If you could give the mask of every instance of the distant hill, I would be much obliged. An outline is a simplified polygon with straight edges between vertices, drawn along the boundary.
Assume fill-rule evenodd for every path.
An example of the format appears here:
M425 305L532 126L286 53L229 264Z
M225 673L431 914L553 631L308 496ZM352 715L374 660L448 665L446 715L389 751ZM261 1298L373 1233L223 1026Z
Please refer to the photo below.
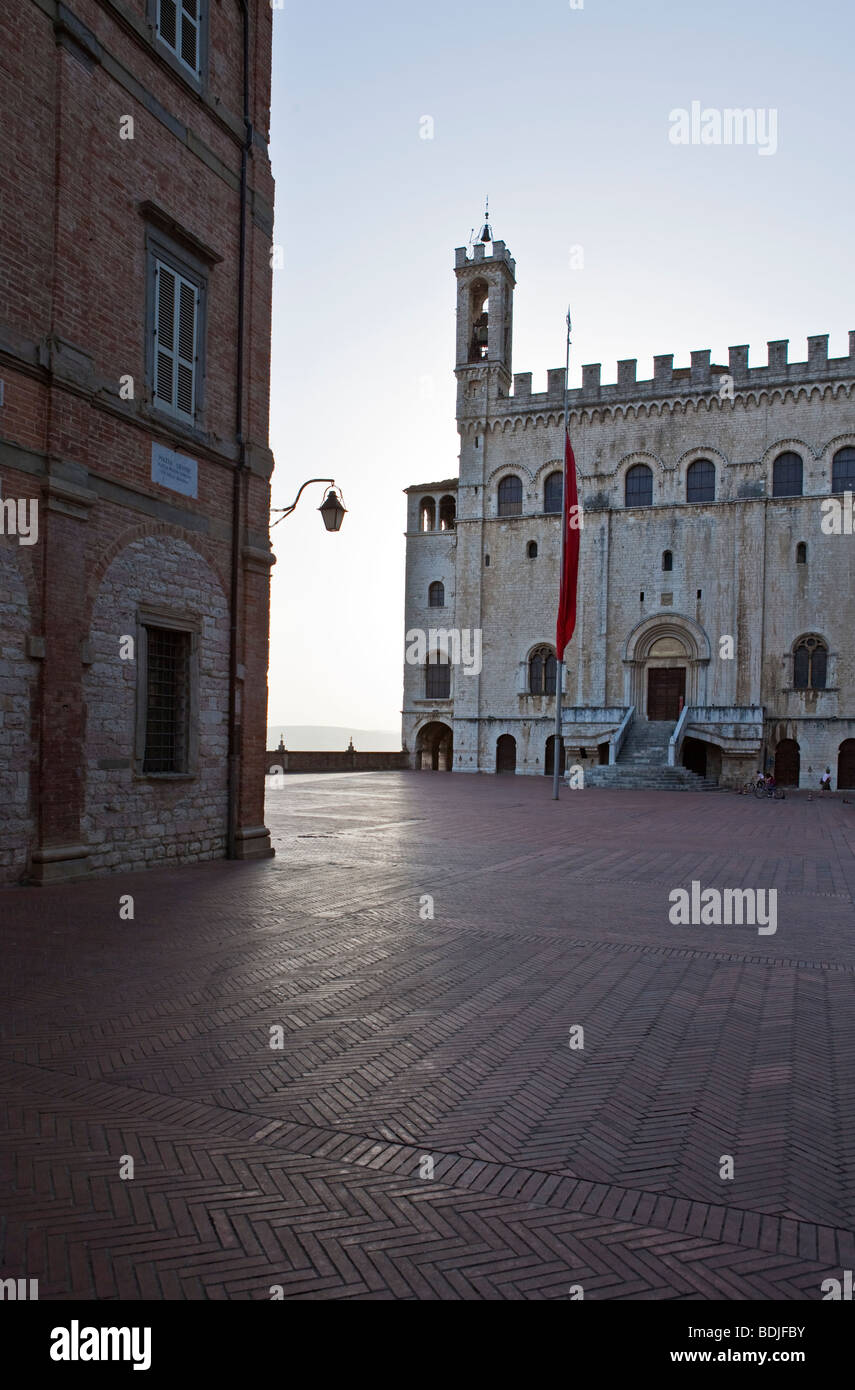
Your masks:
M345 751L351 738L356 750L365 752L396 751L401 747L401 729L393 731L355 729L350 727L321 726L274 725L268 727L267 750L272 751L278 747L280 736L284 737L286 750L295 751Z

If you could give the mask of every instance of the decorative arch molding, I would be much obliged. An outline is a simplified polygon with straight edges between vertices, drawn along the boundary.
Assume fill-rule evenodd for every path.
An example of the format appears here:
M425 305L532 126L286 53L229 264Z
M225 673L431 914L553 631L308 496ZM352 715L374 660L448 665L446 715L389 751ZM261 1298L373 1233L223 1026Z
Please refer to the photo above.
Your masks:
M770 469L775 459L782 453L794 452L800 455L805 461L809 459L816 460L819 456L807 442L797 438L787 438L777 441L763 452L759 461L760 468Z
M709 662L711 658L711 644L705 631L696 620L684 614L663 612L640 621L630 632L624 644L622 655L622 661L646 660L650 649L658 639L665 637L672 637L682 641L690 658L698 661Z
M687 450L679 456L674 466L679 474L684 478L691 463L701 459L708 459L724 469L728 467L730 461L719 449L711 445L701 445Z
M707 669L711 658L711 646L705 630L692 618L684 614L663 612L643 620L632 629L624 644L622 655L624 670L624 704L647 714L647 670L650 665L686 668L686 686L685 701L687 705L706 705ZM663 639L670 639L682 647L685 654L656 654L651 649Z
M514 475L524 475L528 480L530 484L533 480L533 475L527 466L522 463L508 463L506 462L496 467L488 476L486 481L488 486L497 484L503 476Z
M824 447L816 457L819 461L829 466L829 477L830 475L830 466L837 451L846 447L855 447L855 431L837 436L828 443Z
M547 461L539 466L532 476L532 483L539 484L545 482L546 477L555 472L563 472L564 466L563 460L557 458Z
M91 627L93 609L105 576L113 562L129 547L139 540L166 538L183 542L211 569L219 584L224 598L228 598L230 587L225 574L221 568L217 552L211 543L200 539L197 534L167 523L149 522L127 530L110 546L105 550L91 570L86 597L86 627Z
M599 469L599 476L607 478L615 478L624 474L630 468L639 464L645 465L651 468L655 475L662 474L669 470L664 460L659 456L646 451L634 451L620 458L611 470Z

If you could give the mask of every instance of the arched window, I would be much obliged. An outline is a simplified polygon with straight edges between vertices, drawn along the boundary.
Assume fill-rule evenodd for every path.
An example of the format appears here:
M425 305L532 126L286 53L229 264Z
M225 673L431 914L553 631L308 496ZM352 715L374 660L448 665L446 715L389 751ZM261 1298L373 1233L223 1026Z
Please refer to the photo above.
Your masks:
M456 505L455 498L449 494L441 498L439 506L439 528L443 531L453 529L455 525L456 511Z
M536 541L530 541L527 546L527 558L532 559L537 558L538 552L538 546Z
M688 503L702 503L715 501L715 487L716 477L714 464L708 459L698 459L691 463L686 473L686 498Z
M440 662L435 659L429 659L425 667L425 699L446 699L450 698L451 667L448 662Z
M807 546L805 542L798 542L796 549L796 563L804 566L807 562Z
M498 486L498 516L513 516L521 514L523 493L521 479L515 475L509 475L501 479Z
M419 529L424 532L435 530L436 513L435 500L431 497L426 497L421 500L419 511Z
M544 512L549 513L561 513L563 503L563 474L559 470L547 475L544 485Z
M828 650L822 639L814 636L807 636L799 639L794 649L793 669L794 673L794 688L805 690L822 690L826 688Z
M803 461L799 455L791 451L783 453L774 461L773 470L773 484L772 493L773 497L801 496L803 492Z
M832 478L832 492L855 491L855 447L845 447L836 452L833 459Z
M439 581L434 581L429 585L428 596L428 605L432 608L440 608L445 606L445 595L444 584Z
M625 505L628 507L652 505L653 495L653 477L652 470L644 464L636 464L627 471L625 479Z
M469 349L469 363L477 362L488 358L489 305L487 284L481 280L476 280L470 291L470 311L472 328Z
M529 693L535 695L554 695L556 691L556 675L557 665L554 653L551 648L543 646L536 649L529 658Z
M673 570L673 554L671 550L664 550L662 557L662 571L669 572Z

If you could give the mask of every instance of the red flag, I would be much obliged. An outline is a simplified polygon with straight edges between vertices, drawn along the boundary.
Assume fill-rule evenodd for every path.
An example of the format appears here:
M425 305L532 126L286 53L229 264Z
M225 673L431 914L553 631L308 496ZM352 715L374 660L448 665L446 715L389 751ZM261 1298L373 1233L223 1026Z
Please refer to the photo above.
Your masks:
M581 517L579 510L575 460L568 433L565 433L565 458L562 519L564 542L556 639L556 652L558 661L562 661L565 649L572 637L575 628Z

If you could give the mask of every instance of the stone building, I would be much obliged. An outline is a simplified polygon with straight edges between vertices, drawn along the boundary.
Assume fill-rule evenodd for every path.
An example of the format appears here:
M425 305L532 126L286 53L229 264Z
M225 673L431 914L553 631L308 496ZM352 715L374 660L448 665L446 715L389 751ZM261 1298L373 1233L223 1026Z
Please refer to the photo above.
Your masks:
M268 414L273 186L268 155L272 15L267 0L1 0L0 102L5 152L0 181L0 882L46 882L150 864L271 853L263 812L270 551Z
M637 380L635 359L618 362L616 383L602 383L600 364L583 366L581 388L569 391L569 418L582 511L577 629L566 655L562 727L564 768L583 769L585 783L701 786L700 778L738 786L760 768L773 768L784 784L816 787L827 764L835 786L855 787L855 552L851 495L855 488L855 333L850 333L848 357L828 358L828 335L809 338L806 361L789 362L787 341L770 342L765 366L749 366L746 346L731 347L727 364L712 364L710 350L691 352L691 366L674 367L672 354L655 357L652 380ZM514 262L502 241L456 250L459 477L410 487L408 497L403 737L417 767L541 774L552 769L555 710L555 636L562 481L564 368L548 371L546 391L533 393L531 373L512 374ZM452 645L479 630L483 644L482 667L466 666ZM426 633L424 654L414 638Z

